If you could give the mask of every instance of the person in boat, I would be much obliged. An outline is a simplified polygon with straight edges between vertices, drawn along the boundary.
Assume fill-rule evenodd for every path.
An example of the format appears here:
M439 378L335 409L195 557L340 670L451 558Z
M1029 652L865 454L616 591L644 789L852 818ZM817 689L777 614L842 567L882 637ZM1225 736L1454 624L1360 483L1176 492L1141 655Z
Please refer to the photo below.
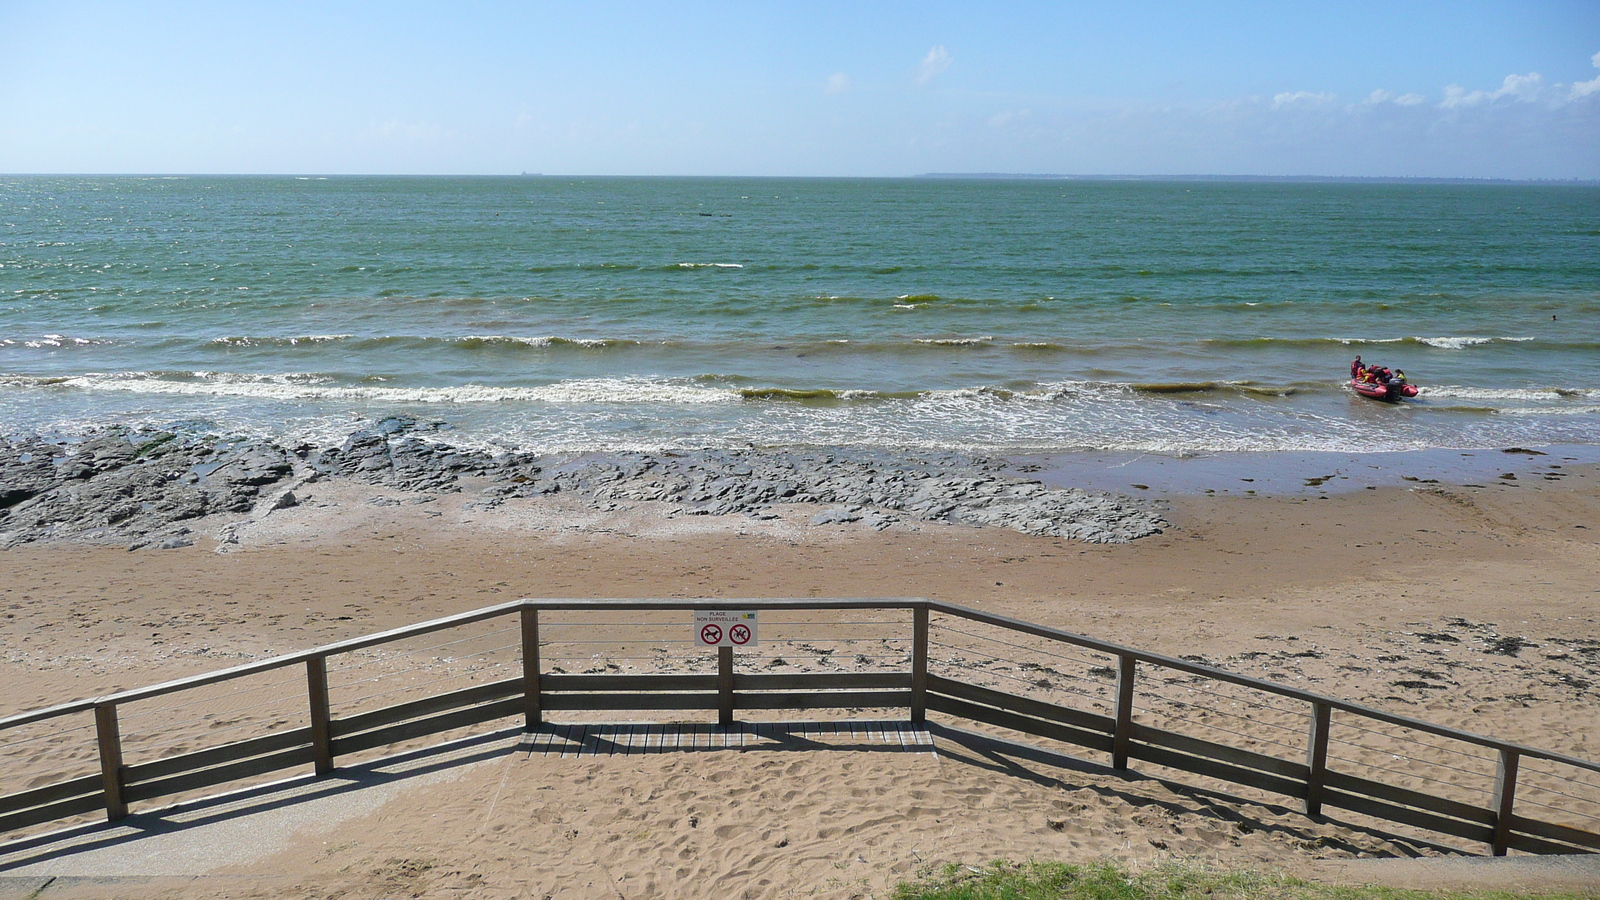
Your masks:
M1350 366L1350 377L1354 380L1359 380L1365 368L1360 355L1357 355Z

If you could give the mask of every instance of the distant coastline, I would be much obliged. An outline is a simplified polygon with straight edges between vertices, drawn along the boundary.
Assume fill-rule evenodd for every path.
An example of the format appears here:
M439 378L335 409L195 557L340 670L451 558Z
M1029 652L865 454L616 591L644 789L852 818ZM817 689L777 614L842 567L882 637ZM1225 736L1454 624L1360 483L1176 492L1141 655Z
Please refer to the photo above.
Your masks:
M925 173L911 177L926 179L1115 181L1158 182L1285 183L1423 184L1569 185L1582 186L1600 186L1600 179L1522 179L1412 176L1328 176L1306 175L1282 176L1254 175L1137 175L980 172L976 173Z

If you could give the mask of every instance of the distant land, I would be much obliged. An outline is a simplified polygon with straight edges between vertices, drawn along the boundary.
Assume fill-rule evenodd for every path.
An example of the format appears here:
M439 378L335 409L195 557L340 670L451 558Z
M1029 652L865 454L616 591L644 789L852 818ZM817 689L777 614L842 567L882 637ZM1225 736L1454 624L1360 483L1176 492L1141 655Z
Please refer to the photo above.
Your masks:
M1600 186L1600 180L1586 179L1508 179L1499 178L1343 176L1190 175L1084 175L1033 173L989 173L926 173L912 177L934 179L1129 181L1160 182L1253 182L1280 183L1394 183L1417 184L1535 184Z

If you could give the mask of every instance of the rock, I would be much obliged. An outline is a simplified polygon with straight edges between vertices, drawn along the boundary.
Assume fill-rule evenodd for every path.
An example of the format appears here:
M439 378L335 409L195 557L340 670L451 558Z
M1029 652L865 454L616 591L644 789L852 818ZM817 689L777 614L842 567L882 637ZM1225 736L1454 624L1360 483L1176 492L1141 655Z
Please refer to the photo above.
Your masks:
M483 478L488 484L468 508L491 510L509 499L564 494L599 511L615 511L643 501L668 505L671 515L748 515L764 520L778 517L771 507L785 502L831 506L809 520L815 525L861 523L878 531L907 520L1014 529L1027 534L1099 542L1122 542L1161 532L1164 522L1152 504L1116 495L1052 489L1037 481L1004 473L1002 461L950 453L730 449L637 453L583 453L548 459L517 450L495 455L451 446L435 438L441 425L421 426L407 417L388 417L328 448L298 444L290 450L268 441L110 428L88 434L79 443L49 443L31 435L0 442L0 532L7 546L45 538L128 539L139 545L172 523L226 511L270 513L299 503L295 488L322 478L348 478L417 496L460 491L462 478ZM293 476L299 464L305 477L272 494L270 489Z
M812 517L808 522L813 525L842 524L861 521L862 515L851 513L841 508L841 509L828 510Z

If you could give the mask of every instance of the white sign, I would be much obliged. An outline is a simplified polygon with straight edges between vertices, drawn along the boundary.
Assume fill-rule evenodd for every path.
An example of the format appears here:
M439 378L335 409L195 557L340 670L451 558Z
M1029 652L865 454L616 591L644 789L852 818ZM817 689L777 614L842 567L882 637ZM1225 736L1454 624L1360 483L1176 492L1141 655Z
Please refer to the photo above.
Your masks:
M749 647L757 644L757 611L709 610L695 610L693 614L694 639L697 646L732 647Z

